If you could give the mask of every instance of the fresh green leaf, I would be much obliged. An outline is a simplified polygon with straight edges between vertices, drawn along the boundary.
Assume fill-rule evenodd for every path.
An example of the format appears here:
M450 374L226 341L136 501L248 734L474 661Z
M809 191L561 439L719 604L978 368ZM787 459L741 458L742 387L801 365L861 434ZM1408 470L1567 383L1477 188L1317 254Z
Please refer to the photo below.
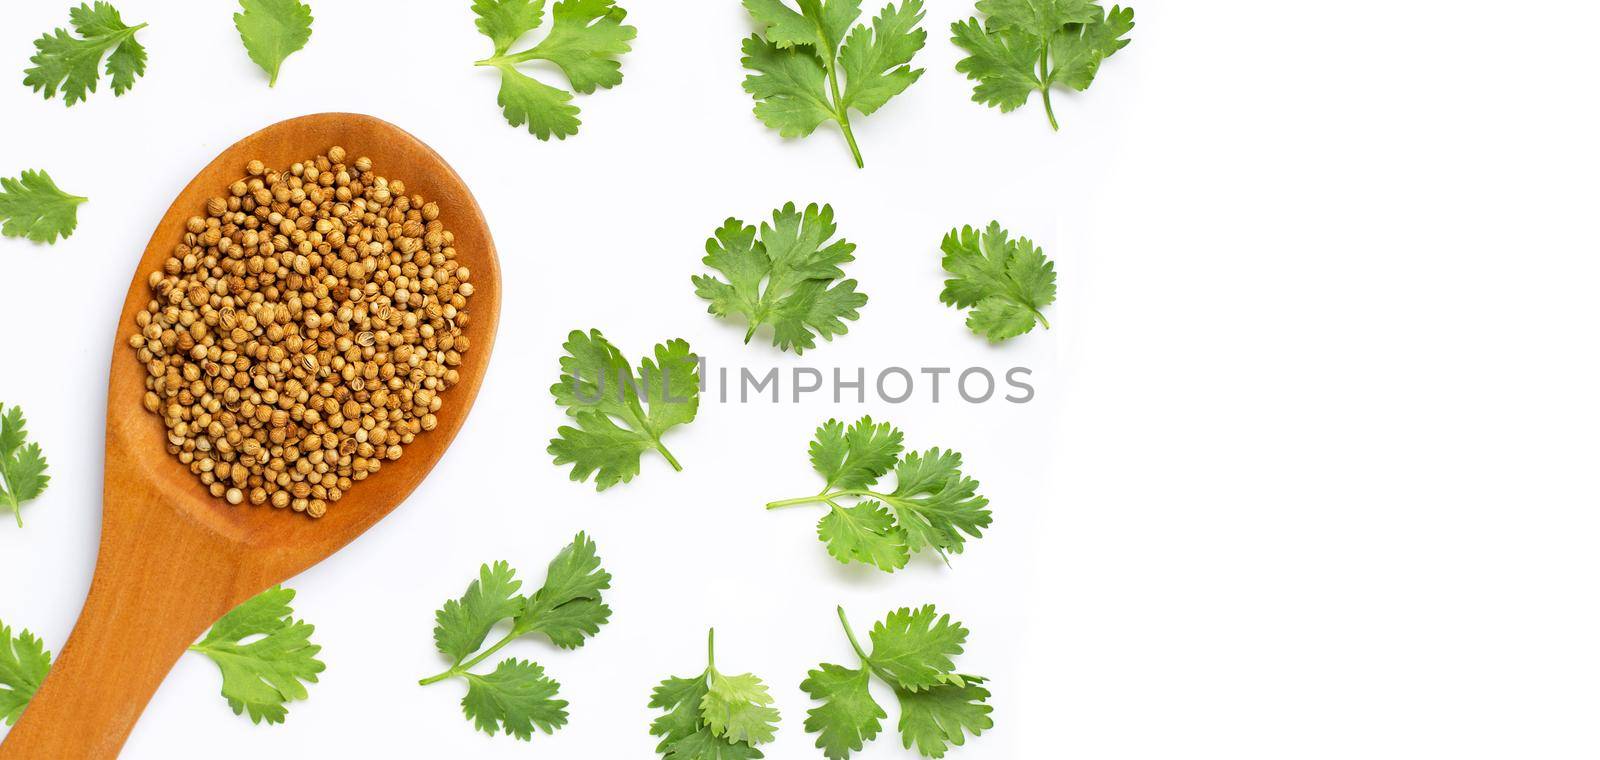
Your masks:
M944 677L954 669L953 658L961 653L968 632L958 623L953 623L948 615L938 616L932 604L918 609L902 608L893 612L883 621L875 625L869 634L873 645L871 660L877 670L899 688L911 691L921 691L946 682Z
M924 70L912 70L909 65L914 55L925 45L927 33L917 26L924 16L920 2L907 2L899 6L887 5L869 28L865 25L855 27L840 50L840 58L846 77L843 105L864 115L870 115L919 79Z
M851 126L850 111L869 116L920 78L923 70L910 68L911 59L925 44L926 33L917 26L923 18L922 0L905 0L898 6L888 4L870 24L851 25L862 15L859 0L797 0L798 11L781 0L745 0L744 5L760 29L742 44L742 64L749 72L743 86L756 102L754 112L758 119L787 139L807 136L826 120L838 122L858 167L865 166Z
M8 407L0 403L0 461L10 458L25 441L27 436L26 421L21 408L15 405Z
M988 31L977 18L952 23L952 41L970 54L957 63L956 70L977 82L972 100L1010 112L1024 105L1033 93L1045 90L1047 85L1038 78L1044 38L1011 31Z
M990 26L997 29L1019 30L1038 36L1050 35L1068 23L1085 23L1093 20L1101 13L1096 0L977 0L976 9L986 16Z
M1070 25L1056 32L1052 40L1052 54L1053 70L1050 80L1081 92L1088 89L1098 72L1102 61L1128 45L1132 41L1125 38L1135 26L1133 9L1116 6L1105 16L1098 14L1088 23Z
M542 23L545 7L545 0L474 0L472 8L478 18L475 23L478 30L493 41L496 55L504 54L523 35L535 29Z
M823 703L809 711L804 726L805 732L817 734L816 744L830 760L844 760L878 735L882 727L881 721L888 715L873 699L869 691L870 672L867 668L851 669L833 664L821 664L818 669L809 671L807 679L799 685L811 698Z
M707 241L703 264L725 276L698 275L691 278L697 295L709 302L708 312L718 317L739 316L749 322L744 341L749 342L761 325L772 325L774 346L800 354L816 346L816 335L828 340L849 330L844 320L859 319L858 309L867 303L867 295L856 291L857 281L845 278L841 265L853 261L855 245L844 240L831 240L837 231L831 206L811 204L801 213L793 202L774 212L772 224L763 223L759 231L732 217Z
M48 464L38 444L27 442L26 421L20 407L0 405L0 505L8 506L13 513L19 528L23 525L20 509L23 503L37 499L49 485Z
M656 752L667 756L673 746L685 738L705 729L700 707L703 700L709 692L706 675L703 671L699 676L687 678L668 677L653 690L648 707L668 712L652 721L650 735L662 737Z
M850 489L867 487L883 476L893 468L903 450L903 434L889 423L874 423L869 416L862 418L846 431L842 422L830 420L819 427L809 451L814 469L825 478L827 489Z
M844 563L859 562L890 572L906 565L910 555L929 548L941 554L962 552L967 537L979 538L992 521L987 499L976 493L978 482L961 474L962 455L937 448L903 455L903 434L888 423L877 423L865 416L847 430L841 422L832 419L819 426L809 449L813 467L828 483L820 494L769 502L768 510L817 503L830 509L819 521L817 534L832 556ZM892 468L896 475L896 489L885 494L877 484Z
M904 567L909 560L910 552L905 532L897 526L894 518L879 502L868 500L847 507L831 505L829 511L819 520L818 531L819 537L826 545L831 556L846 564L853 561L874 566L888 572Z
M703 727L695 732L671 744L663 753L664 760L758 760L764 756L761 751L742 742L735 742L715 735L709 727Z
M566 700L555 698L560 684L545 675L542 667L535 663L512 658L502 661L492 673L486 675L464 674L469 691L462 701L463 711L479 730L492 735L503 729L505 733L525 741L530 740L535 726L548 735L567 723Z
M14 725L48 673L51 665L51 654L44 649L42 641L27 630L20 630L14 637L11 629L0 620L0 688L0 723Z
M810 46L816 50L819 57L827 57L836 52L853 22L860 16L860 0L797 0L801 11L793 10L781 0L744 0L744 5L755 21L764 27L764 36L776 46L787 49L802 45Z
M697 676L686 678L668 678L653 690L649 707L668 712L651 723L650 734L661 738L656 751L668 760L747 760L764 757L754 746L773 741L780 716L764 683L754 674L725 675L715 668L714 631L708 634L708 667Z
M313 18L310 7L296 0L239 0L244 12L235 14L233 18L249 57L269 75L269 86L274 86L282 63L291 54L303 48L311 38Z
M622 83L620 57L629 52L638 30L623 23L627 13L612 0L563 0L554 4L550 14L552 21L549 33L537 45L513 54L510 49L522 36L540 26L544 18L544 0L474 0L473 9L478 16L476 27L494 43L494 56L476 62L480 66L492 66L502 74L498 101L508 122L513 126L527 125L528 131L542 140L563 139L577 133L580 124L578 107L571 105L572 93L533 79L516 69L519 64L535 60L548 61L562 70L574 92L590 94L601 88L612 88Z
M780 712L771 706L774 701L765 685L757 676L748 673L728 676L711 669L709 691L702 700L701 710L707 725L714 734L732 741L757 745L773 741Z
M515 617L524 606L524 599L516 593L522 585L507 562L501 561L491 565L483 565L478 579L469 584L466 593L458 600L449 600L436 613L435 641L439 651L452 658L453 664L458 664L469 655L478 650L494 625L500 621Z
M512 659L502 660L490 674L475 673L472 669L516 639L536 632L544 634L558 647L571 650L582 645L608 621L611 611L601 600L601 592L610 587L611 575L602 568L595 543L581 532L550 561L543 585L530 596L517 595L521 585L507 562L484 565L461 599L448 601L436 614L435 641L440 651L452 660L448 670L420 681L423 686L458 677L468 682L468 692L462 703L464 711L480 730L493 735L501 730L520 739L529 740L535 727L549 734L566 723L565 700L555 699L559 686L537 663ZM485 649L486 637L496 624L511 618L510 631Z
M132 87L135 79L145 73L146 51L133 35L147 24L126 25L115 8L108 3L98 0L92 6L86 3L70 10L70 21L79 36L75 37L62 27L42 36L34 42L37 52L29 60L35 65L25 70L24 84L50 99L60 91L68 107L83 100L98 87L101 59L106 58L106 73L110 75L112 91L119 96Z
M592 637L609 618L611 609L601 602L601 592L610 587L611 574L602 569L595 543L582 532L549 563L545 584L524 602L513 629L517 635L536 631L544 633L558 648L573 649L581 647L588 637Z
M895 689L901 710L899 725L904 748L915 748L922 756L942 759L950 746L963 746L967 733L976 736L993 727L992 708L985 703L991 693L981 686L985 679L974 676L958 676L953 681L920 691Z
M581 123L577 116L579 109L571 104L572 93L544 84L508 66L500 68L502 79L498 99L508 123L512 126L528 125L528 131L542 140L548 140L552 135L560 139L576 134Z
M659 452L676 471L683 468L660 440L668 429L691 422L697 414L699 399L698 359L684 340L679 339L655 346L654 359L644 358L635 372L626 359L598 330L571 332L564 346L567 354L561 358L562 378L550 389L557 402L577 421L577 427L563 426L547 448L557 465L572 464L571 480L584 481L595 473L597 491L628 482L640 472L640 455L653 449Z
M831 760L846 760L879 734L885 713L868 692L871 676L877 676L894 689L901 709L899 727L904 745L929 758L943 758L949 746L964 745L967 733L975 737L993 726L983 677L955 673L952 658L959 654L967 631L929 605L916 610L904 608L894 611L871 631L873 649L870 654L861 647L841 607L838 615L850 644L862 664L858 670L827 663L810 672L800 688L821 704L809 711L804 730L817 735L816 745Z
M922 454L912 452L902 459L896 469L897 486L894 492L882 498L894 513L898 524L906 533L910 550L914 552L930 547L941 552L960 553L964 547L964 534L977 538L991 522L987 499L976 494L978 482L960 474L961 455L957 452L933 448Z
M282 723L287 715L286 703L308 697L305 681L313 683L326 666L315 657L322 647L309 643L314 626L293 619L290 604L296 593L291 589L275 587L245 602L216 622L205 636L189 648L210 658L220 668L223 678L222 693L236 715L248 711L252 722Z
M570 0L555 4L551 32L547 37L527 53L525 60L547 60L563 70L576 93L591 94L598 88L612 88L622 83L619 57L631 50L631 41L636 35L636 28L621 24L627 13L609 0Z
M59 189L44 170L24 170L18 179L0 177L0 233L7 237L24 237L37 243L53 243L58 236L63 239L70 237L77 225L77 207L89 199L68 194Z
M835 110L827 95L827 70L817 57L792 48L785 49L758 36L753 36L743 41L743 67L754 72L745 79L743 87L757 101L753 111L760 121L786 138L802 138L810 135L825 121L837 119Z
M973 100L1009 112L1024 105L1034 91L1041 93L1048 119L1053 128L1059 129L1051 99L1051 86L1058 84L1081 92L1089 88L1102 61L1130 43L1125 37L1133 28L1133 10L1115 6L1108 15L1095 0L980 0L976 8L987 17L983 22L976 18L952 23L952 41L969 55L958 62L955 69L976 82Z

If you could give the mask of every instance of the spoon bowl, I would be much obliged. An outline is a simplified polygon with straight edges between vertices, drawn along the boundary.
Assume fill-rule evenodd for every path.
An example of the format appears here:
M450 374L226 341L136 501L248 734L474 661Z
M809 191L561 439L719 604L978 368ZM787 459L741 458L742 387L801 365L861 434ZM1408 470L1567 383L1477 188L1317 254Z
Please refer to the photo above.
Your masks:
M429 473L460 429L481 385L494 342L500 302L498 261L485 219L462 179L430 147L386 121L358 114L324 113L282 121L240 140L207 164L181 192L156 227L135 272L116 327L108 395L102 535L92 586L73 632L43 685L0 749L0 760L115 757L155 689L187 646L228 610L335 553L397 507ZM437 428L417 436L400 458L353 487L319 519L268 506L232 505L211 495L190 471L166 450L164 423L143 407L145 368L127 344L137 316L152 298L147 279L167 259L184 234L186 221L243 174L246 163L254 158L280 170L335 146L372 159L375 173L404 181L407 191L439 204L440 218L454 234L458 261L472 270L471 320L463 332L472 342L459 367L460 382L442 394Z

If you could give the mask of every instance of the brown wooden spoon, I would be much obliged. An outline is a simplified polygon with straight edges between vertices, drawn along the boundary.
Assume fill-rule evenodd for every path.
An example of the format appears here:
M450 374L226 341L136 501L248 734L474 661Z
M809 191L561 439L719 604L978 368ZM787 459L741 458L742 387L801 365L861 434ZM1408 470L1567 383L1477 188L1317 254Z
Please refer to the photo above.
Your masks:
M185 650L215 620L240 603L315 564L349 543L398 506L426 476L458 432L479 390L494 342L500 303L498 260L484 218L462 179L428 146L389 123L364 115L327 112L277 123L234 144L199 172L160 220L137 268L116 328L108 395L103 524L96 572L76 626L44 684L0 748L0 760L58 760L115 757L158 685ZM323 153L338 144L353 156L369 156L379 174L404 181L408 191L440 204L442 220L454 234L459 260L472 270L475 292L469 303L471 350L463 357L458 385L443 393L438 428L418 436L399 459L353 488L320 519L262 506L232 506L210 495L186 468L165 451L163 422L142 407L145 370L127 344L137 314L151 299L147 281L184 235L186 221L238 178L251 158L279 168Z

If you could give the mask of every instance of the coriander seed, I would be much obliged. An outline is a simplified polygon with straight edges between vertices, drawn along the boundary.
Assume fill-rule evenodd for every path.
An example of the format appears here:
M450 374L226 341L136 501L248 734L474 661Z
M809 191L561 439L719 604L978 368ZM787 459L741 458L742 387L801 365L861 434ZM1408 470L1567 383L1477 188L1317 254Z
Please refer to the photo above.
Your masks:
M440 206L408 192L403 181L373 175L372 160L362 156L347 166L345 149L338 147L279 171L256 159L244 166L244 176L204 203L204 216L189 217L171 255L147 278L152 300L137 315L128 343L147 369L141 404L167 427L167 449L212 495L232 504L268 505L321 517L359 482L399 458L418 435L437 428L444 394L460 380L459 366L468 347L470 271L458 264L453 235L440 223Z

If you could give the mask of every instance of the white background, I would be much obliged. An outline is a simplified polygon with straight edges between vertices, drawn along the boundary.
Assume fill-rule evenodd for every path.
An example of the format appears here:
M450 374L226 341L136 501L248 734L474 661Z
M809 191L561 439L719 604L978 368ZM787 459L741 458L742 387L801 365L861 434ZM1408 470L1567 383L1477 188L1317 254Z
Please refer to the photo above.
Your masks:
M227 711L209 661L183 658L128 741L126 758L375 755L588 758L650 757L648 690L662 677L700 669L705 627L718 626L719 663L767 678L785 715L773 759L821 757L799 726L810 703L796 686L809 666L850 657L832 608L845 603L861 631L892 606L935 602L974 631L959 667L994 678L997 726L951 758L1592 758L1600 754L1597 461L1600 456L1600 267L1595 240L1597 157L1592 4L1575 2L1207 3L1142 0L1133 45L1108 62L1089 94L1057 97L1063 131L1050 133L1037 101L1008 116L970 102L946 28L971 12L968 0L930 0L923 81L857 128L869 168L857 172L835 130L785 143L751 117L736 48L752 27L736 2L630 2L640 34L621 88L584 98L581 134L547 144L503 123L467 2L319 0L312 44L288 60L275 90L243 55L225 2L119 1L151 53L149 73L121 99L103 91L69 110L18 85L35 36L66 21L67 2L7 3L0 29L0 175L45 167L67 191L92 197L74 237L51 248L0 240L0 401L24 405L56 480L19 531L0 520L0 618L61 647L88 586L98 532L104 385L117 305L153 223L194 171L236 138L283 117L327 110L364 111L398 123L438 149L473 185L501 249L506 301L498 347L478 405L453 449L409 502L349 549L291 582L330 667L282 727L257 727ZM699 420L668 439L686 472L649 458L636 482L598 495L549 464L543 448L561 419L547 392L565 332L599 326L631 356L674 336L728 367L1032 366L1039 393L1033 404L865 403L703 404ZM550 555L581 528L594 534L615 580L613 622L577 653L526 641L509 651L545 663L571 702L571 725L532 744L477 734L458 712L459 685L414 686L443 665L431 647L432 611L488 560L507 558L536 584ZM948 568L923 560L893 577L843 568L825 556L807 512L765 513L762 502L815 489L804 446L819 420L866 413L897 421L913 447L957 447L993 502L996 526ZM843 235L860 246L850 273L873 299L846 337L799 358L739 342L743 328L711 319L690 288L705 237L729 214L752 222L787 200L834 203ZM1049 330L994 349L965 331L959 314L939 304L938 240L948 227L997 219L1037 240L1056 261L1062 285ZM907 758L891 728L861 758Z

